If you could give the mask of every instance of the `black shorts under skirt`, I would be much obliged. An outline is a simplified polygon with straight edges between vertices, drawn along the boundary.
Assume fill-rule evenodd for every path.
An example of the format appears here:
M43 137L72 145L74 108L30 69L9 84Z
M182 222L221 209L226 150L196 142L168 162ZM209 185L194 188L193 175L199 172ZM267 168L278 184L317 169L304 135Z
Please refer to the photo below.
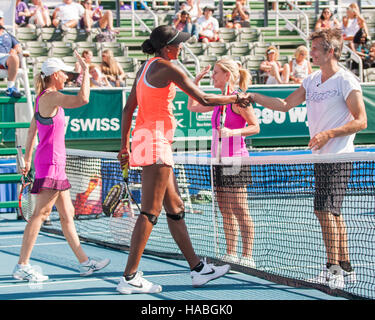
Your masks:
M341 209L348 183L352 170L352 163L317 163L314 165L315 187L314 207L315 211L330 212L338 217L341 213Z
M213 179L215 187L242 187L247 185L251 183L251 166L227 166L219 165L217 166L213 166Z

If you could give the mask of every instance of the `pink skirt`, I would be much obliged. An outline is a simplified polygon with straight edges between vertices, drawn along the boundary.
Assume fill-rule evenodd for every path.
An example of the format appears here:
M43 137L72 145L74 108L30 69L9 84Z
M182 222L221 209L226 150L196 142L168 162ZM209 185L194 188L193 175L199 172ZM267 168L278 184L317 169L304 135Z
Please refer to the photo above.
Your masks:
M62 191L67 190L71 188L71 186L66 175L65 169L65 165L43 165L35 163L35 177L31 193L40 193L41 189L57 190Z

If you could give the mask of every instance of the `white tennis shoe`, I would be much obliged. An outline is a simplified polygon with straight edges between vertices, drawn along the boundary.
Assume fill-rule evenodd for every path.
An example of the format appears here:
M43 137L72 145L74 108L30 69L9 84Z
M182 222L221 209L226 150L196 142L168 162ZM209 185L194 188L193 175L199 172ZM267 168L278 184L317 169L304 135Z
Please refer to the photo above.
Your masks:
M309 279L308 282L316 283L317 284L328 285L332 290L337 289L343 289L345 286L344 275L343 271L341 267L336 265L332 265L329 269L325 267L317 277L312 279Z
M143 276L143 272L138 270L134 278L128 281L123 277L120 278L120 281L116 289L119 293L124 294L147 293L158 293L162 291L162 287L159 285L154 284L142 277Z
M17 279L18 280L26 280L30 282L43 282L48 280L49 278L50 277L46 276L39 272L30 265L21 265L17 264L14 269L13 274L13 278Z
M191 271L191 273L192 283L193 287L198 287L202 286L208 282L212 280L216 279L226 274L230 269L230 265L216 266L212 264L208 264L205 259L201 261L204 265L204 266L200 272L195 271Z
M89 258L88 262L84 263L85 264L80 264L79 269L80 267L80 276L88 276L92 274L94 272L100 270L104 268L110 263L110 259L106 258L102 260L98 261L94 259Z

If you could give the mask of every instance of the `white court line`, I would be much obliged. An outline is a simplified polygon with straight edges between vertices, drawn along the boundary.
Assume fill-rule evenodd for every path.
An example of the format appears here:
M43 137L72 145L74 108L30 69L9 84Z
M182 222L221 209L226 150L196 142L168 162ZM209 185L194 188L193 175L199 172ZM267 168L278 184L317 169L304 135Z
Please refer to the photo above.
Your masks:
M46 285L63 284L75 283L88 282L93 282L109 280L114 280L118 281L122 275L118 275L120 276L113 277L91 278L87 279L67 280L39 282L31 283L27 281L22 281L22 283L13 284L9 285L0 285L0 288L25 287L23 286L36 286L38 285L42 286ZM159 277L179 276L182 274L180 273L170 273L168 274L143 276L144 278ZM13 280L16 281L18 280Z
M64 244L62 245L67 245L67 242L63 242L59 241L61 242L52 242L35 244L34 246L38 246L53 245L59 245ZM23 244L20 244L16 245L10 245L0 246L0 248L8 248L21 247L22 245Z
M23 235L19 235L21 236L12 236L4 237L0 236L0 240L7 239L12 239L23 238Z

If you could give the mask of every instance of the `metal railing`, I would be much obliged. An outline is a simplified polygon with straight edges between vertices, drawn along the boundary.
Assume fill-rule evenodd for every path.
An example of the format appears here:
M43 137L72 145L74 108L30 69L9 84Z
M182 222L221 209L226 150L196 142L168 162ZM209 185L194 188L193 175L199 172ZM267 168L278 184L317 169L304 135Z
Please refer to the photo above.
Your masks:
M345 53L345 51L350 53L350 59L351 59L357 63L358 63L358 73L359 73L358 77L361 83L362 81L363 83L363 73L364 75L363 68L363 63L361 57L351 50L350 47L345 44L344 43L343 49L343 53ZM340 63L341 66L346 69L350 71L354 74L354 73L352 70L348 69Z
M279 17L286 21L287 25L287 28L291 28L297 31L304 41L305 41L307 49L310 51L309 34L309 19L306 13L301 10L293 3L287 0L285 2L298 12L298 14L302 16L305 21L306 25L306 29L305 32L304 32L294 24L282 13L280 13L279 6L279 0L277 0L276 3L276 35L279 36Z
M133 0L131 2L131 13L132 19L131 23L132 29L132 36L135 37L135 20L137 20L140 24L143 29L151 33L151 31L152 31L142 19L136 12L135 5L135 1ZM154 21L154 27L158 27L158 18L154 12L147 5L143 0L136 1L140 3L145 7L145 11L151 15Z

